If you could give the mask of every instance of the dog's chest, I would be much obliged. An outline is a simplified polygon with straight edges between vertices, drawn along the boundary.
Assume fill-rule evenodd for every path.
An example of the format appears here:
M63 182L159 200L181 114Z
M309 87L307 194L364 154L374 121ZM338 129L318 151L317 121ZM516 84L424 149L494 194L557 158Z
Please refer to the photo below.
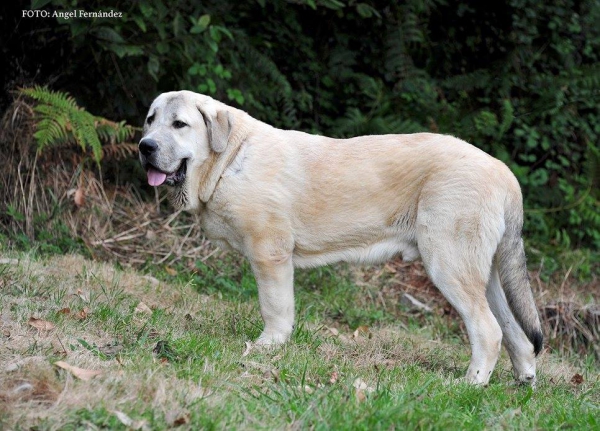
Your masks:
M210 241L223 250L235 250L239 252L243 252L243 236L232 227L227 218L213 211L208 210L203 213L201 225L204 232Z

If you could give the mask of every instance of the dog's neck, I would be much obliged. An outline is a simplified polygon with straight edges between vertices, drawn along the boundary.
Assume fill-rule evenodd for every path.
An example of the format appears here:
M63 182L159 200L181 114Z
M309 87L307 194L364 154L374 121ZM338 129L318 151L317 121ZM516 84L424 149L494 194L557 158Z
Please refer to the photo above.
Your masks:
M203 205L210 200L223 173L236 157L242 145L248 134L248 129L247 124L248 114L236 116L236 122L229 136L227 145L225 149L222 153L211 151L210 155L207 161L203 163L200 172L198 196Z

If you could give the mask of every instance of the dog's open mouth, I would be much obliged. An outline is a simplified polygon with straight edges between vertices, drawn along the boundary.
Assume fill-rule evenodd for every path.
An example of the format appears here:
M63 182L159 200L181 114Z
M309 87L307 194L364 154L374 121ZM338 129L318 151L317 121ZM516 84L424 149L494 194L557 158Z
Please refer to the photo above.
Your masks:
M185 179L187 167L187 159L183 159L178 169L171 173L166 173L158 169L149 163L147 166L147 174L148 184L152 186L159 186L165 183L170 186L175 186L179 185L183 183Z

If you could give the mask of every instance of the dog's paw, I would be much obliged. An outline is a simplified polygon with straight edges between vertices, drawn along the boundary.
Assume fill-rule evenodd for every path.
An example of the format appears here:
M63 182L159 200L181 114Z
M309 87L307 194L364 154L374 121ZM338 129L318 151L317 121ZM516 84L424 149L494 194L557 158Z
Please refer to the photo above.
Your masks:
M488 386L488 382L483 382L475 380L466 376L457 378L451 377L444 380L444 383L449 386L454 386L458 385L459 386L464 385L480 387L484 388Z
M283 334L273 333L269 333L263 332L255 342L254 344L258 346L277 346L282 344L288 341L288 336Z
M515 384L521 386L531 386L533 390L534 389L536 388L537 380L535 374L529 373L525 373L518 376L515 381Z

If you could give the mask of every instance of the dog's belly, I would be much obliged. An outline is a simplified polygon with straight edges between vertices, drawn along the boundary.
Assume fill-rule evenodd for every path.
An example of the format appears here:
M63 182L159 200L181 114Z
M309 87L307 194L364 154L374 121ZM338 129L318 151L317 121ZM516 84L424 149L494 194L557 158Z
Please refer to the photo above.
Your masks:
M314 249L306 250L298 247L294 250L293 259L294 266L302 268L319 266L342 261L354 263L364 263L368 264L379 263L387 260L396 255L401 254L404 261L411 261L420 257L416 243L410 242L397 237L393 238L386 238L369 244L344 246L337 244L335 248L329 247L324 247L321 249Z

